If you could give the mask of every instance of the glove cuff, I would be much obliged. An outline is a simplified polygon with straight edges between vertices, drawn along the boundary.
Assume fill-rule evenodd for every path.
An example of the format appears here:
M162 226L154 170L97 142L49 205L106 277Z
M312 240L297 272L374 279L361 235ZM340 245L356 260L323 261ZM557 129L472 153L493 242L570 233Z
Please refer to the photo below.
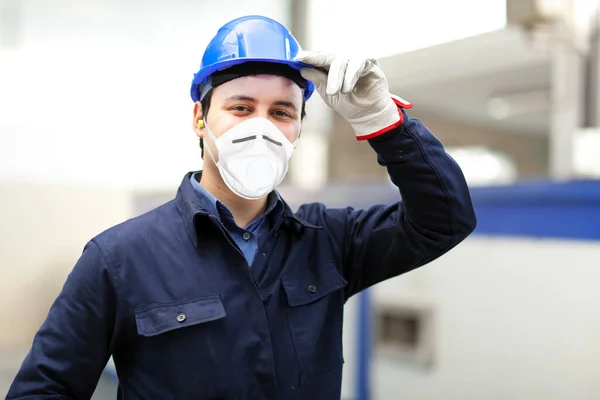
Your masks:
M402 109L411 109L413 104L395 95L390 95L392 100L389 106L384 109L379 115L372 116L369 122L361 126L353 126L358 141L372 139L385 133L403 124L405 119Z

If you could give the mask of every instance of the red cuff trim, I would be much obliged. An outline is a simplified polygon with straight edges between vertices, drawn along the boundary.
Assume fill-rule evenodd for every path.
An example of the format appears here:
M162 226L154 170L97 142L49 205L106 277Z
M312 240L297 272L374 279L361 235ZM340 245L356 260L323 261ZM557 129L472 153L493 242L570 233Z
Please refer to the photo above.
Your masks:
M412 104L396 96L392 95L392 99L398 107L398 111L401 119L397 122L391 125L373 133L367 135L357 136L357 140L360 141L372 139L390 131L398 127L404 123L404 115L401 109L408 109L412 108Z
M411 109L413 106L413 104L405 100L398 96L391 94L392 99L397 106L404 109Z

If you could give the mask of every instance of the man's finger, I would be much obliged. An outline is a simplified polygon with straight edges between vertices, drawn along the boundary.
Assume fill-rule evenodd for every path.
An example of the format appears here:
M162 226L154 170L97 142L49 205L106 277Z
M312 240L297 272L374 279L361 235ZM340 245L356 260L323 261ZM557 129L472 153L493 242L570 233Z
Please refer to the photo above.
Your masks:
M337 57L332 61L328 74L326 94L332 96L338 94L341 90L344 83L347 65L348 65L349 59L348 57Z
M346 68L344 82L341 91L344 95L345 94L352 92L358 81L360 77L362 77L365 69L368 65L368 62L366 60L359 58L353 58L355 59L350 59Z
M295 58L295 60L300 62L314 66L320 68L328 69L331 64L335 58L333 54L325 52L299 51L298 55Z
M324 87L327 83L327 74L320 70L313 68L306 67L301 69L300 72L301 76L305 79L312 82L318 90Z

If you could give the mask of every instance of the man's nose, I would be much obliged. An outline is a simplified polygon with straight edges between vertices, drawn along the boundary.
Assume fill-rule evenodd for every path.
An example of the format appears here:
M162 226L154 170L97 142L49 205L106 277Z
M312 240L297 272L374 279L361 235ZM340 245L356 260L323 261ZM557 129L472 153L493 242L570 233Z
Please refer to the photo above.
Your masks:
M258 109L256 115L254 116L265 118L271 120L272 116L269 111L268 109Z

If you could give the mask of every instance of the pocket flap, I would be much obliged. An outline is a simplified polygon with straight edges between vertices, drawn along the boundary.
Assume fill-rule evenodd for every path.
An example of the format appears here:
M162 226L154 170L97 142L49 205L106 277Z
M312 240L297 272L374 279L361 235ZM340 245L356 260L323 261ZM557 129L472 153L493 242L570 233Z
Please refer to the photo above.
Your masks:
M329 264L324 268L313 271L309 270L300 275L285 275L281 277L282 284L287 297L289 306L293 307L298 306L305 305L318 300L346 286L347 282L333 264Z
M192 299L181 300L176 302L152 304L137 309L134 311L138 333L143 336L155 336L176 329L195 325L219 319L225 317L226 313L219 295L211 295Z

